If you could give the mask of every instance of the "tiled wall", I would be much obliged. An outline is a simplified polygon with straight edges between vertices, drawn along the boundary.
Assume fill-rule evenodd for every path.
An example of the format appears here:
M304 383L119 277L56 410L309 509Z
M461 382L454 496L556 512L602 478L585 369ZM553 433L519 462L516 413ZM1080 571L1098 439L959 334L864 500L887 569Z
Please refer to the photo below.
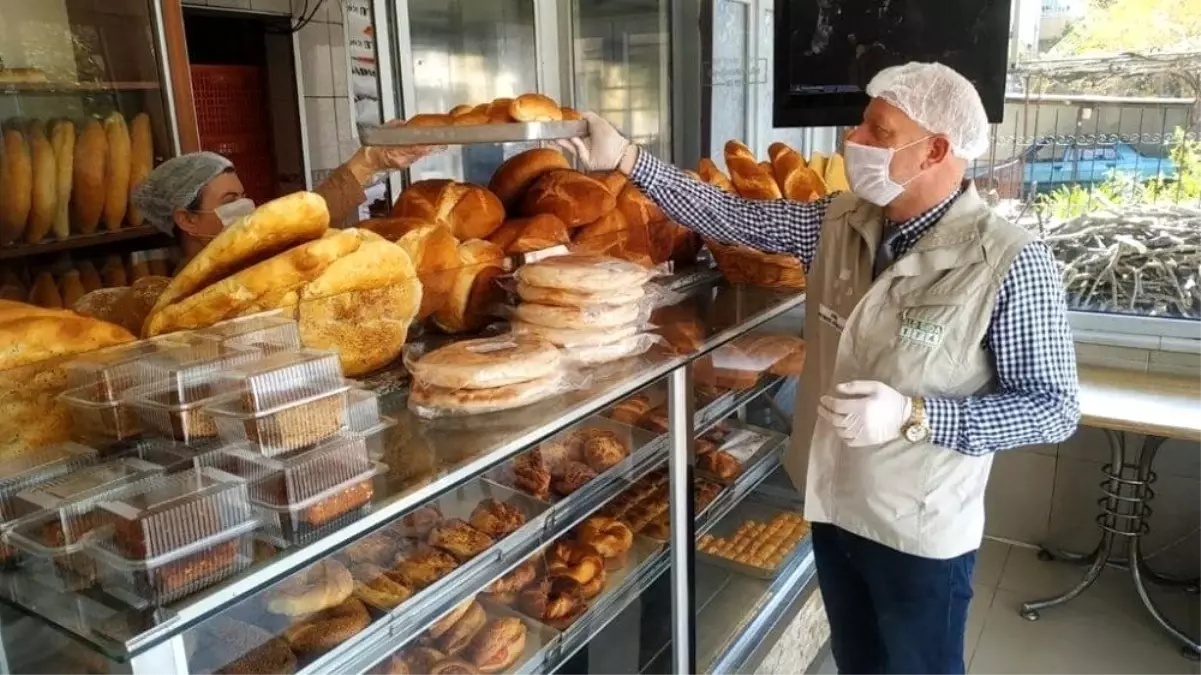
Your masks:
M1100 531L1093 522L1098 510L1096 500L1101 496L1102 466L1111 460L1106 434L1099 429L1082 427L1071 439L1057 446L1038 446L999 453L995 460L986 497L986 533L992 536L1086 552L1096 545ZM1153 468L1158 475L1149 533L1143 540L1142 548L1154 570L1165 573L1195 577L1201 564L1201 539L1198 534L1201 521L1201 444L1169 440L1160 449ZM1092 344L1077 344L1078 362L1139 371L1169 372L1201 380L1201 350L1167 352ZM1143 437L1127 433L1127 461L1136 461Z
M307 137L310 177L314 186L350 157L358 147L353 130L353 117L348 89L348 67L343 26L343 13L340 0L326 0L314 19L298 33L299 61ZM278 14L293 12L299 15L303 0L188 0L187 5L237 9ZM309 0L310 7L317 0Z

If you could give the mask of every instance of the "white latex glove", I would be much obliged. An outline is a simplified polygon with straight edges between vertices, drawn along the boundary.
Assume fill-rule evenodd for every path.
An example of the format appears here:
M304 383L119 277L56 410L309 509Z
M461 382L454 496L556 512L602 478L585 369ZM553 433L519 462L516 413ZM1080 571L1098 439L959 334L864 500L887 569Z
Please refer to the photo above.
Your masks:
M558 144L577 155L587 171L609 171L617 169L630 143L613 125L594 113L585 111L581 116L588 125L589 136L582 138L561 139Z
M818 414L833 426L840 437L849 447L861 447L879 445L899 438L912 413L912 400L879 381L853 381L837 385L833 396L829 395L821 397Z

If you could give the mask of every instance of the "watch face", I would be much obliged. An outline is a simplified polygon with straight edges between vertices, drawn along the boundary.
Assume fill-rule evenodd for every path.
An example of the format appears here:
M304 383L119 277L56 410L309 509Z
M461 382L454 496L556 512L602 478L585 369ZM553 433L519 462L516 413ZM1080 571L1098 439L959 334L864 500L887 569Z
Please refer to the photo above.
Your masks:
M906 438L911 442L917 443L925 440L930 430L925 425L917 424L913 424L906 428L904 432Z

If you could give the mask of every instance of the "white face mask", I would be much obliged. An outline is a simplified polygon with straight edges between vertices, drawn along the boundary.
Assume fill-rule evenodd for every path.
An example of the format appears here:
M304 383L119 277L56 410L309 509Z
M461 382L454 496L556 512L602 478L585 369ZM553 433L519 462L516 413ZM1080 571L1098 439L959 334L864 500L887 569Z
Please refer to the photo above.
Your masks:
M849 141L845 143L844 155L848 181L852 192L857 196L875 205L886 206L904 193L905 186L921 175L922 171L902 183L893 182L890 173L891 161L897 152L913 146L931 138L927 136L898 148L881 148L863 145Z
M256 206L254 201L249 198L243 197L217 207L213 212L222 223L223 227L227 228L240 218L249 214L255 210Z

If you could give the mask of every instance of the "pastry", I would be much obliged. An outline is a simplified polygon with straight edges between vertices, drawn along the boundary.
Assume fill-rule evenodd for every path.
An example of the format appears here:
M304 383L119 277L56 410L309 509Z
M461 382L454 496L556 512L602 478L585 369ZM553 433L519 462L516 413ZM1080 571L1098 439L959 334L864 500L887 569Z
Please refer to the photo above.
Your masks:
M422 544L416 551L400 557L397 562L396 571L404 582L417 589L425 588L453 571L459 564L455 557L443 551Z
M527 628L524 622L515 617L503 617L491 621L475 636L470 647L469 656L481 673L498 673L504 671L517 662L524 652L526 641Z
M622 327L637 322L642 312L642 308L637 302L623 305L611 304L595 305L583 307L567 307L524 302L515 307L513 315L515 319L524 323L554 328L577 330L603 329Z
M665 513L657 517L642 528L639 533L650 538L660 541L667 541L670 537L670 517Z
M719 446L712 441L703 437L695 438L694 444L695 454L699 457L708 454L717 450Z
M368 611L361 601L355 598L348 598L339 605L322 610L303 619L285 629L282 636L290 645L293 650L299 653L324 652L337 646L367 627L371 620Z
M437 648L450 656L454 656L466 650L475 636L483 627L487 620L487 616L482 606L477 602L472 602L468 608L454 624L437 638Z
M436 664L446 659L446 655L431 647L417 646L406 649L401 653L401 657L409 666L411 672L422 674L431 673ZM463 604L464 611L470 603Z
M477 675L481 672L471 663L462 659L452 658L448 658L433 665L427 672L431 675Z
M373 480L368 480L354 484L338 493L321 500L316 504L300 511L299 520L315 528L325 524L370 502L374 492ZM286 447L303 447L311 443L295 442L285 442ZM304 406L296 409L301 410L310 410L311 406ZM316 430L322 428L315 422L311 422ZM321 416L313 415L313 420L320 420ZM287 436L284 438L293 438L296 436Z
M547 573L549 577L569 577L579 584L581 593L586 600L597 596L603 589L606 578L605 563L600 553L593 547L584 543L559 540L552 545L546 555Z
M427 538L427 544L442 549L450 553L463 562L471 559L478 555L495 543L492 537L472 527L460 519L450 519L440 523L431 530Z
M638 422L638 427L657 433L666 433L670 427L670 421L668 411L666 405L661 405L647 412Z
M470 515L470 523L474 528L495 539L503 538L520 528L526 521L526 516L520 509L506 502L498 502L492 499L485 499L478 504Z
M350 562L360 564L366 563L375 565L388 564L393 560L397 550L397 542L383 533L376 533L350 545L344 553Z
M582 462L584 458L583 454L584 438L583 434L578 430L563 434L541 444L538 449L544 464L552 477L559 478L563 476L569 462Z
M459 620L465 616L472 607L477 605L473 597L466 600L455 607L448 613L441 617L432 625L428 631L429 636L435 640L439 638L453 627Z
M359 564L351 571L355 581L353 589L354 596L369 605L382 610L389 610L398 606L413 595L413 590L397 572L382 569L372 564Z
M396 653L389 658L384 668L377 667L368 672L372 675L411 675L413 672L408 662L404 660L402 654Z
M554 479L552 485L556 492L564 496L571 494L596 477L596 473L586 464L576 461L569 461L564 464L562 476Z
M292 616L305 616L343 603L352 594L354 587L354 580L345 566L333 559L324 559L279 583L265 594L266 608L271 613Z
M486 389L469 390L438 387L417 381L413 383L408 401L410 409L420 416L427 416L439 414L480 414L503 411L539 402L563 390L563 379L558 373L528 382Z
M556 628L562 629L567 627L586 610L587 604L579 583L570 577L562 576L546 578L522 591L519 596L518 605L523 612Z
M493 582L484 590L493 601L509 606L515 602L520 591L534 581L538 570L533 560L525 560L507 574Z
M614 432L603 429L587 429L585 441L583 447L583 458L593 471L600 473L619 463L629 455L629 446Z
M647 414L651 409L649 398L643 394L639 394L626 399L618 404L611 410L607 416L611 419L632 426L636 426L643 416Z
M594 516L584 521L579 530L580 541L595 548L606 559L628 551L633 543L633 534L627 526L616 519Z
M540 449L535 448L517 457L513 462L514 486L544 501L549 495L551 476L543 461Z
M550 342L529 336L505 335L499 337L458 341L425 354L408 366L413 377L427 384L452 389L485 389L527 382L552 375L559 370L562 360L560 351Z
M646 296L645 288L640 285L598 293L585 293L562 289L538 287L524 282L517 282L516 291L522 301L562 307L585 307L602 304L611 304L620 305L636 303Z
M517 280L534 286L563 289L585 293L602 293L642 285L651 278L651 272L643 267L623 260L603 256L574 254L550 258L523 266L515 274Z
M525 216L548 214L556 216L570 229L592 222L616 207L616 200L603 183L582 173L570 170L557 169L544 173L533 182L521 200L519 210ZM570 285L556 284L541 284L526 278L532 284L557 288L574 288ZM577 290L601 290L580 288Z
M697 457L697 467L722 479L729 480L739 475L743 468L741 462L725 451L717 450Z
M564 154L553 148L535 148L518 154L506 160L495 170L489 183L489 189L497 195L506 207L511 208L519 202L530 186L542 175L552 170L569 169L570 165Z
M399 523L399 531L402 536L424 539L435 526L440 523L443 519L440 509L436 504L430 504L421 507L405 515Z

